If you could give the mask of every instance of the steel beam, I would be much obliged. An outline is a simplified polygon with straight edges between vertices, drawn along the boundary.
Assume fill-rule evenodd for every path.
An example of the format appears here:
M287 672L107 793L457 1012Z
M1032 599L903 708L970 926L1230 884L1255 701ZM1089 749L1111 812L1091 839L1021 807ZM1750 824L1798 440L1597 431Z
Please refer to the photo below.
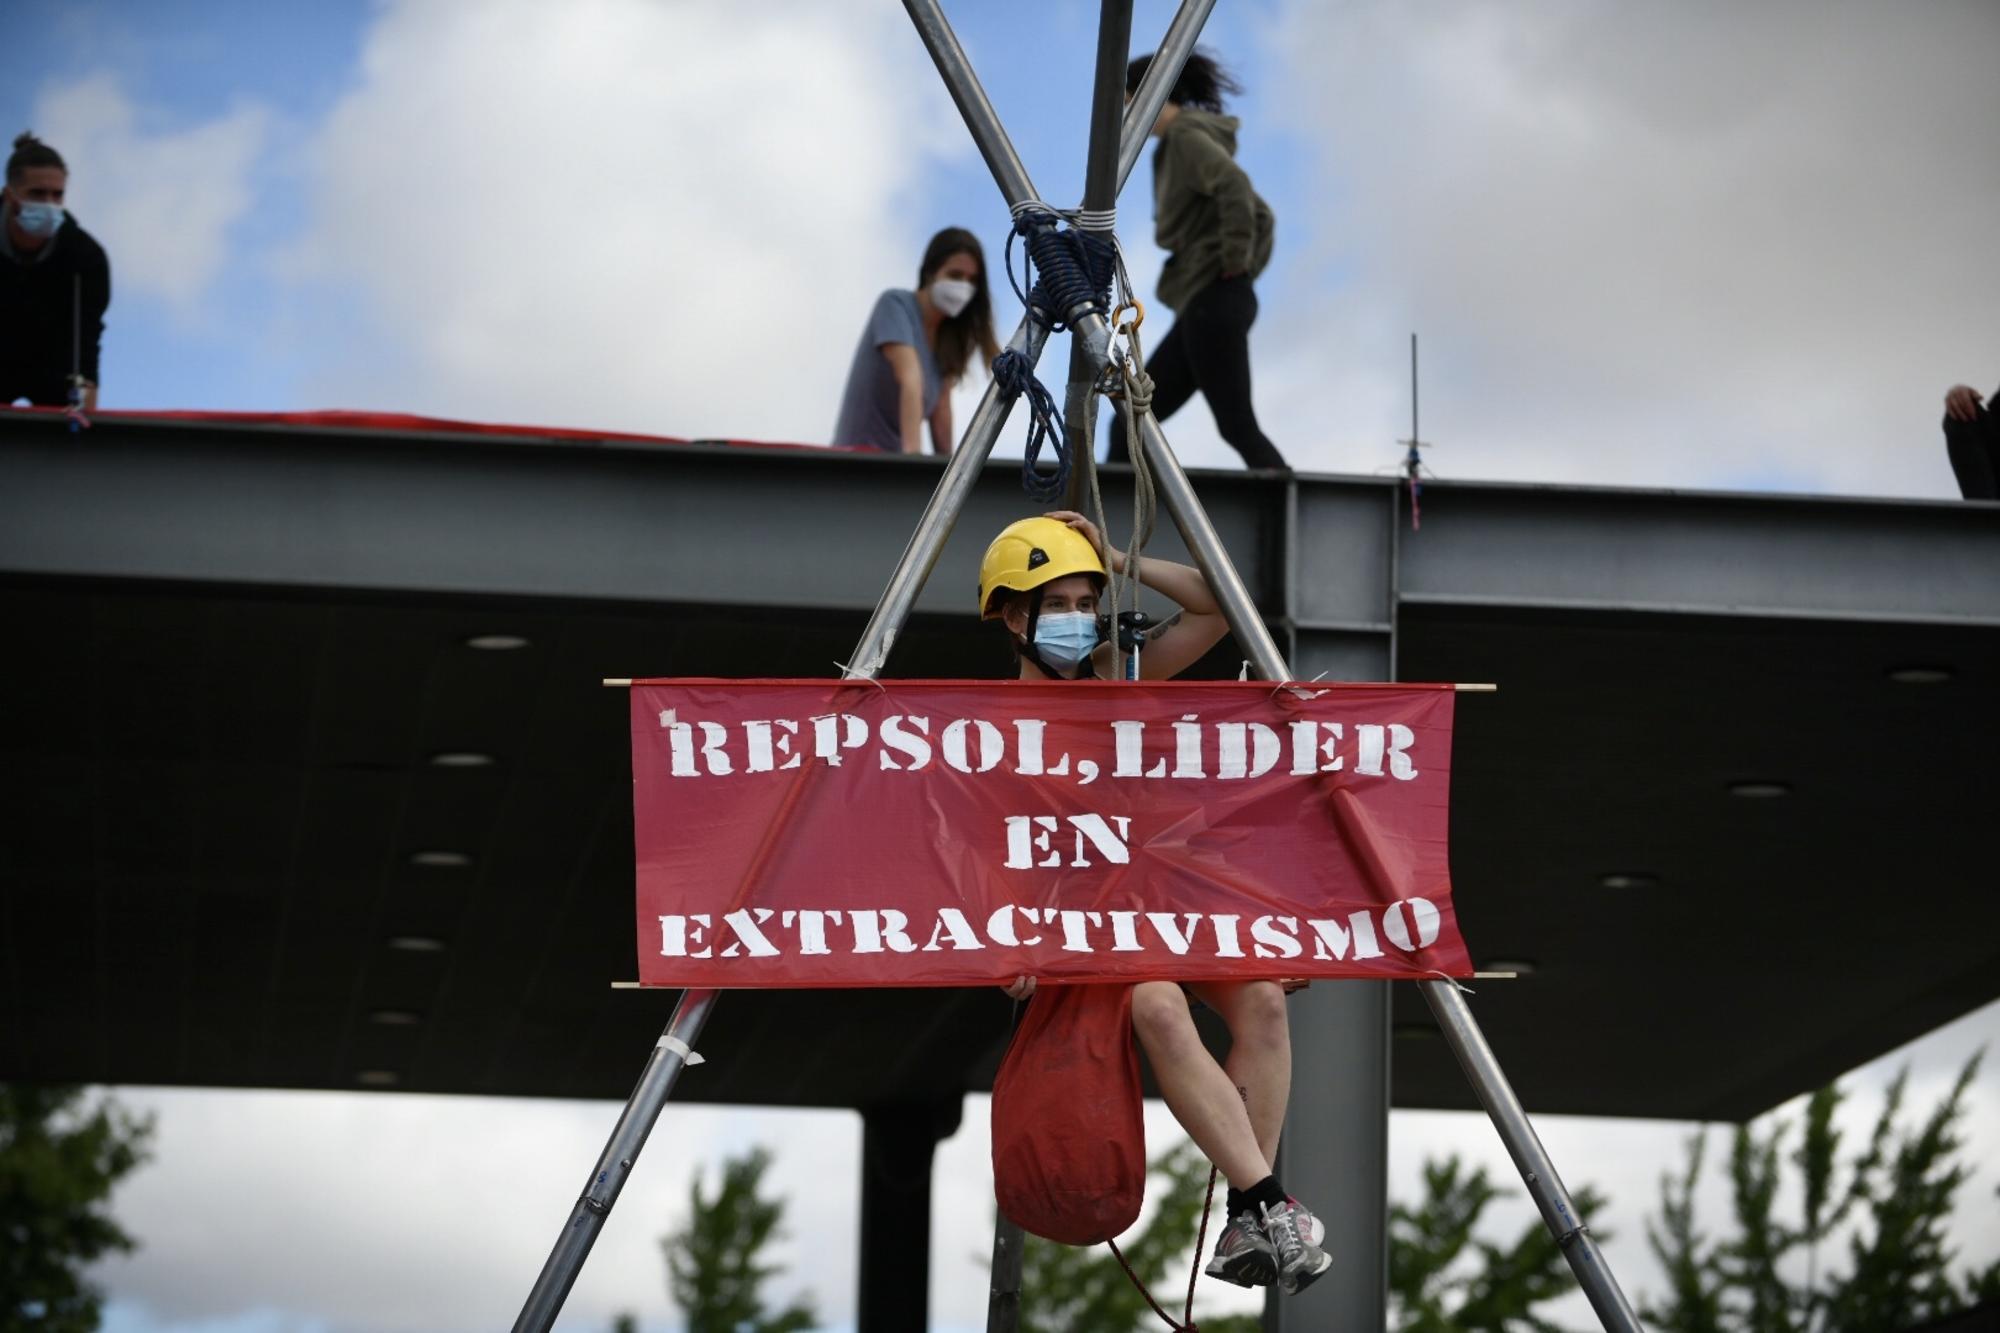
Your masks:
M1683 493L1520 486L1426 485L1423 529L1405 540L1399 594L1406 601L1446 604L1964 624L2000 624L2000 506L1959 502Z

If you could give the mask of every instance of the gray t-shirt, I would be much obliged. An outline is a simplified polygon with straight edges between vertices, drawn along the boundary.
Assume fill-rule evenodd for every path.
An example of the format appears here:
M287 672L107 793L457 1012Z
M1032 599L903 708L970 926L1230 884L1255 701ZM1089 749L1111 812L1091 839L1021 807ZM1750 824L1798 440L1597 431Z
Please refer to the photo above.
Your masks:
M923 414L928 420L941 390L941 378L925 332L915 291L897 289L884 292L877 302L855 350L831 443L901 452L900 391L893 368L880 349L887 344L902 343L916 349L923 376Z

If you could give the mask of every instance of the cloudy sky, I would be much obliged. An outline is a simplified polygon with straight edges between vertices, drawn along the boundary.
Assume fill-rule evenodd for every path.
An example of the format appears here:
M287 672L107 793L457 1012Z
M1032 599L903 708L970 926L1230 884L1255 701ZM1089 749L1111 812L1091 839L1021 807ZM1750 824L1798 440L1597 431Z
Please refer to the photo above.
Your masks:
M579 0L378 0L277 7L244 0L14 0L0 74L7 124L32 124L71 158L74 210L111 250L116 281L102 398L106 407L375 408L690 436L824 440L858 327L881 287L911 282L923 240L941 224L972 226L997 265L1006 214L900 10L891 0ZM1312 3L1227 0L1208 36L1245 78L1241 158L1277 212L1279 240L1253 348L1268 434L1301 466L1358 473L1389 467L1408 428L1407 336L1423 336L1423 428L1442 476L1945 496L1955 493L1936 424L1946 386L2000 384L2000 331L1985 278L2000 182L1986 166L2000 109L2000 8L1975 0L1921 6L1784 0L1749 7L1708 0L1635 11L1603 0ZM1060 204L1078 197L1095 7L1081 0L953 7L963 36L1044 195ZM1123 230L1142 289L1157 272L1142 163ZM1170 431L1190 463L1234 463L1198 403ZM1170 7L1144 0L1135 31L1162 32Z
M68 156L74 212L110 249L115 273L102 402L116 408L369 408L700 437L824 440L856 333L879 289L911 282L924 238L943 224L972 226L997 267L1007 217L893 0L427 0L12 1L0 61L0 124L34 127ZM1242 160L1279 217L1254 350L1266 430L1300 467L1363 473L1389 468L1408 429L1407 335L1422 334L1424 432L1443 477L1953 496L1936 422L1946 386L2000 384L2000 328L1991 293L2000 8L1974 0L1917 7L1807 0L1635 7L1606 0L1223 1L1208 39L1244 76ZM119 1333L483 1329L509 1320L617 1110L604 1105L134 1090L161 1118L161 1154L120 1199L147 1248L107 1270ZM852 1317L854 1118L673 1109L570 1306L581 1331L626 1308L671 1328L654 1238L674 1223L692 1163L756 1141L783 1143L775 1180L793 1198L796 1270L835 1327ZM987 5L948 6L1042 192L1059 204L1078 196L1095 6L1074 0ZM1640 1219L1687 1126L1550 1121L1544 1131L1568 1174L1611 1190L1614 1263L1647 1280ZM977 1327L987 1224L982 1102L940 1159L933 1308L941 1326ZM1457 1147L1507 1171L1489 1132L1476 1120L1397 1114L1395 1180L1407 1192L1424 1152ZM1932 1088L2000 1025L1990 1007L1909 1053ZM1142 163L1122 230L1142 290L1157 275ZM1169 424L1189 463L1233 464L1199 403ZM1967 1248L2000 1253L1990 1166L1968 1190ZM2000 1162L2000 1059L1978 1088L1980 1153ZM1139 46L1165 28L1168 5L1139 0ZM1887 1064L1856 1074L1861 1118Z

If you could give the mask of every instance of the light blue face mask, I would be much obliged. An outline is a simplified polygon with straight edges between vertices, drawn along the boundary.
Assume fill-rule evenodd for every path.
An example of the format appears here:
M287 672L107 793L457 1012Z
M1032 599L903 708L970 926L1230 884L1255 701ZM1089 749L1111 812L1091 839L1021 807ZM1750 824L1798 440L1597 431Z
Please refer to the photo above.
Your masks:
M17 205L16 223L25 234L45 239L54 235L61 227L64 217L64 209L59 205L41 202L23 201Z
M1082 612L1044 614L1038 618L1033 644L1037 653L1050 667L1064 671L1072 669L1088 657L1099 643L1098 621L1094 615Z

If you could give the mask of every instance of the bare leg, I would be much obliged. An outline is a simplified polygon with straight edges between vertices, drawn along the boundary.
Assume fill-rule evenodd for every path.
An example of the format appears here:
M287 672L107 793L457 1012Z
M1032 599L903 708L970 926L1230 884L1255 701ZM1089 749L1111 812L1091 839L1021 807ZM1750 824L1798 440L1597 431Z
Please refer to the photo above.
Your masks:
M1241 983L1196 983L1190 986L1197 996L1224 1019L1232 1034L1232 1047L1223 1069L1243 1097L1260 1151L1267 1161L1275 1162L1289 1097L1291 1062L1288 1020L1283 989L1274 981L1256 981Z
M1244 1190L1271 1174L1270 1158L1259 1148L1259 1140L1236 1086L1201 1042L1184 993L1172 982L1145 982L1133 987L1133 1025L1169 1108L1197 1146L1220 1169L1232 1188Z

